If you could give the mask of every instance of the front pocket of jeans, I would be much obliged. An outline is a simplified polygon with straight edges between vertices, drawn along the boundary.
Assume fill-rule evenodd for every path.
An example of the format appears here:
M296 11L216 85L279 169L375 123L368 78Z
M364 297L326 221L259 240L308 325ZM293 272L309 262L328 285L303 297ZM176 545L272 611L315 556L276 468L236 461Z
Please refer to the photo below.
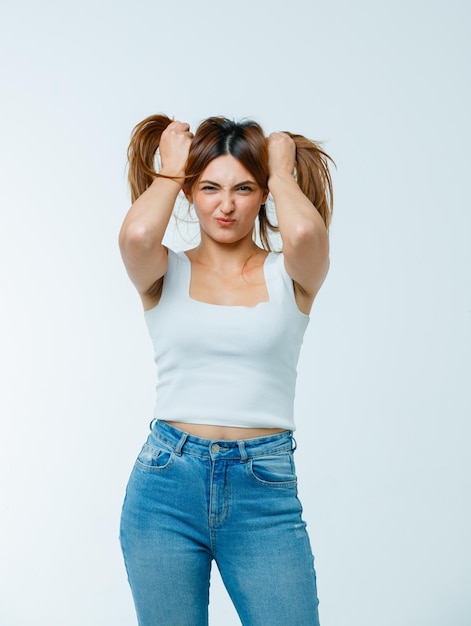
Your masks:
M271 487L291 487L296 485L297 481L294 464L292 456L292 452L285 452L285 453L252 458L248 463L248 471L251 477L261 484Z
M145 471L150 472L157 472L169 469L173 463L174 455L171 451L153 446L146 443L143 446L136 460L136 466Z

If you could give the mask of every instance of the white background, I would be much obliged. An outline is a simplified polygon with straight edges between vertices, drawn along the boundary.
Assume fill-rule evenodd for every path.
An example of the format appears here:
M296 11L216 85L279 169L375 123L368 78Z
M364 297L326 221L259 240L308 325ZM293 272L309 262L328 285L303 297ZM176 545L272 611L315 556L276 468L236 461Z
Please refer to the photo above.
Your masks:
M471 268L469 177L470 162L469 3L458 0L376 0L195 2L20 0L2 5L0 17L1 106L0 339L1 378L0 421L0 626L131 626L136 624L118 542L119 514L128 474L146 433L154 402L154 364L139 301L126 275L118 253L117 233L129 203L124 158L132 126L151 113L163 112L195 125L209 115L256 118L267 131L288 130L321 140L337 162L331 272L314 308L299 367L297 410L298 468L302 497L316 557L322 626L469 626L471 622L470 478ZM239 622L216 576L212 588L211 614L213 625L234 626Z

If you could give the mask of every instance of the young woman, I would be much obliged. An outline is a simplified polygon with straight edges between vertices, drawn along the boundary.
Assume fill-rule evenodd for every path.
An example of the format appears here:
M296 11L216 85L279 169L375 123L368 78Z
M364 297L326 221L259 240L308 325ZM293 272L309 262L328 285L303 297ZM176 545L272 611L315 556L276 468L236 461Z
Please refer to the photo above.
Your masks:
M328 270L328 228L333 204L327 155L313 142L291 133L273 133L267 139L259 125L249 120L239 124L220 117L206 119L192 136L189 125L157 114L141 122L134 130L128 152L133 203L120 232L120 245L126 268L142 299L158 370L157 401L150 434L137 459L128 484L121 520L121 543L140 626L207 626L211 561L215 559L225 585L244 626L318 626L318 605L313 558L297 494L293 452L293 407L297 361L311 306ZM161 243L181 189L197 213L201 234L199 246L177 254ZM283 253L270 252L269 233L276 228L268 220L265 205L269 192L273 196ZM153 170L157 147L160 151L161 171Z

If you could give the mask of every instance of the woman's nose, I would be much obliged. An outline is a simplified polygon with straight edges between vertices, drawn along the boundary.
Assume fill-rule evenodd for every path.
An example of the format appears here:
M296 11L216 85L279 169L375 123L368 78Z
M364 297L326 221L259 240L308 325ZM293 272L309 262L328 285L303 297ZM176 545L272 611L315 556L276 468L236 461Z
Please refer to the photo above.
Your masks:
M232 194L225 194L222 199L221 202L221 210L224 214L228 214L232 212L234 209L234 203L233 199Z

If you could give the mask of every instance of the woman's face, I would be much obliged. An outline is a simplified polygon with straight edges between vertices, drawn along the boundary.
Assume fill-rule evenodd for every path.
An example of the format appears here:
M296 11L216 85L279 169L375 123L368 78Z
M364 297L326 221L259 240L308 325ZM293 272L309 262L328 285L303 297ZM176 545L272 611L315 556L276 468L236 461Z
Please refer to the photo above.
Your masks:
M207 236L216 241L223 243L235 243L245 238L252 238L253 226L261 205L265 202L268 192L257 184L254 178L236 158L229 154L218 157L209 163L192 190L192 200L199 220L202 233L202 237Z

